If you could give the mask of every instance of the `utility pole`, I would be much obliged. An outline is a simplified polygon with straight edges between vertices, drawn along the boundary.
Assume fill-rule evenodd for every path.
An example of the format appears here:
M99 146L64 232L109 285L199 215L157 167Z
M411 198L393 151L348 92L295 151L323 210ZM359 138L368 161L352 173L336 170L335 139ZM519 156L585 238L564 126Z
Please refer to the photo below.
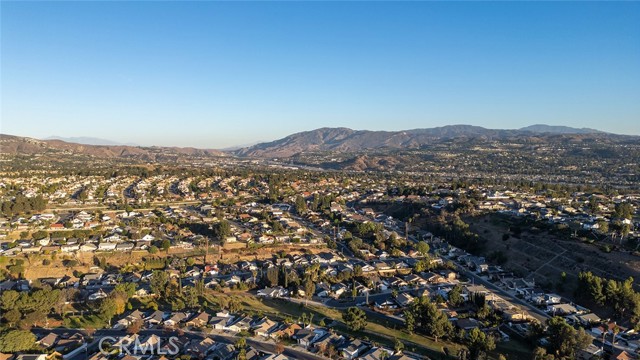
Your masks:
M409 240L408 234L409 230L409 222L407 222L409 221L405 222L405 239L408 240Z
M207 261L209 249L209 240L208 236L206 237L205 238L205 248L204 263L205 267L207 265Z

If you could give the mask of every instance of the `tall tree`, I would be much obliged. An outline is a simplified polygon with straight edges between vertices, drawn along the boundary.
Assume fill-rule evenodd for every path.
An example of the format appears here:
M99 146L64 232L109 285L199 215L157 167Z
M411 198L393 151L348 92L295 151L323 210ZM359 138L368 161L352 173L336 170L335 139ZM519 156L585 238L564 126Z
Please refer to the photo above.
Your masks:
M367 320L366 313L362 309L355 307L350 307L342 315L346 325L353 331L357 331L361 330L365 328L367 324Z
M163 271L157 270L152 273L150 281L150 286L153 293L159 296L163 296L166 294L167 288L169 281L167 273Z
M23 330L11 330L0 335L0 352L5 353L12 353L31 350L35 347L36 339L35 335L29 331Z
M469 351L471 359L485 359L487 355L487 352L493 350L496 346L493 337L487 335L483 332L477 328L473 328L469 333L466 341Z
M463 304L464 303L464 299L462 296L462 287L458 284L456 284L448 293L448 301L452 306L457 307Z
M439 338L449 335L453 329L445 314L437 308L435 304L431 302L429 298L425 296L415 300L407 312L406 323L408 330L411 331L410 325L414 329L434 337L437 343ZM411 317L411 323L408 321Z
M297 213L301 215L302 215L306 214L307 210L307 207L305 199L301 195L297 195L295 201L295 208Z
M272 287L278 285L279 276L279 272L277 267L271 267L266 270L266 274L267 286L271 286Z
M430 247L428 243L424 241L420 241L417 245L416 248L419 253L423 256L427 256L430 249Z
M117 305L115 300L111 297L107 297L102 300L98 309L99 316L104 320L111 324L111 320L117 313Z
M549 338L550 342L548 349L549 353L555 354L556 359L568 360L575 359L580 350L584 349L592 342L592 338L582 329L577 330L568 324L566 322L564 318L558 317L553 317L547 321Z

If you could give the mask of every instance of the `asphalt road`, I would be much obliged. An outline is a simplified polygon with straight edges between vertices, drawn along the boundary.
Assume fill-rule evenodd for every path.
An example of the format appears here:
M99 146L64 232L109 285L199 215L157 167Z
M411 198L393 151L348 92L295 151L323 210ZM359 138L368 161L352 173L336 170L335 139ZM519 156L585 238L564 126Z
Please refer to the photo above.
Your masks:
M460 272L465 274L468 278L473 279L475 283L478 283L483 285L497 294L509 301L521 305L528 311L529 315L533 317L537 320L543 325L547 319L552 318L548 314L529 303L510 294L504 290L492 283L484 279L473 272L468 270L461 265L454 261Z

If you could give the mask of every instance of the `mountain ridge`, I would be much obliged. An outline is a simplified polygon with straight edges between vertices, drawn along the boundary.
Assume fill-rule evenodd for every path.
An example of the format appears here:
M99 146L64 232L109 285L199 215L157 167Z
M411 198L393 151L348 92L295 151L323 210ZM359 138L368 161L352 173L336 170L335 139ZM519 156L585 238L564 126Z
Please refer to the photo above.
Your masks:
M540 124L536 124L521 128L517 130L524 131L529 131L539 133L544 133L567 134L578 134L601 133L603 134L608 132L606 132L590 128L577 128L565 126Z
M489 129L479 126L459 124L430 128L422 128L398 131L387 131L355 130L343 127L331 128L325 127L313 130L300 132L269 142L259 144L234 151L235 155L246 157L289 157L303 152L326 151L352 152L381 149L416 149L436 143L453 139L467 140L472 139L487 140L523 137L568 136L592 135L605 136L623 136L586 128L581 129L562 126L554 126L538 124L519 129Z
M70 154L90 156L98 158L118 158L151 161L165 160L182 156L228 156L228 154L218 150L210 149L199 149L191 147L161 147L153 146L149 147L120 145L91 145L67 142L60 140L53 139L49 140L41 140L33 138L4 134L0 134L0 153L16 155L33 155L38 154L59 155Z
M539 143L553 138L570 141L586 137L639 138L638 136L612 134L593 129L536 124L518 129L492 129L471 125L449 125L431 128L422 128L398 131L386 131L356 130L344 127L326 127L295 133L279 139L233 150L229 149L224 150L202 149L191 147L178 147L115 145L92 145L67 142L60 140L41 140L25 137L0 134L0 153L24 155L50 153L48 154L66 153L87 155L102 158L116 158L135 159L148 161L174 159L178 157L194 157L231 156L265 158L285 158L304 153L333 152L351 153L384 150L406 150L419 149L456 140L462 143L484 143L499 140L505 140L530 143Z
M82 136L74 137L66 137L54 135L45 138L40 140L58 140L63 141L69 143L73 143L87 145L110 146L132 146L137 147L141 145L133 143L123 143L111 140L101 138L93 137Z

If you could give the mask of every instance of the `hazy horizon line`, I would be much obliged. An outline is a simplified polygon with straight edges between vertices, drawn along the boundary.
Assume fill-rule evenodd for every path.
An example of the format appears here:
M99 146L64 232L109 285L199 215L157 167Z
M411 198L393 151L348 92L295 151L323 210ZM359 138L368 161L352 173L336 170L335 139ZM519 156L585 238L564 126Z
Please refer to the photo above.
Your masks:
M604 134L624 136L640 136L640 133L616 133L603 130L586 127L576 127L564 125L552 125L540 123L517 128L492 128L476 125L460 123L461 124L449 124L440 126L415 128L399 130L382 130L356 129L345 126L339 126L335 127L327 126L323 126L307 130L292 132L286 135L269 140L262 140L246 141L236 145L215 147L213 146L202 146L171 144L163 143L142 144L128 141L121 141L116 139L87 135L72 135L68 136L56 135L51 135L44 137L25 135L19 135L0 132L0 134L30 138L43 141L52 140L57 140L72 143L97 146L120 146L143 147L160 147L191 148L209 150L232 151L247 147L279 140L295 134L314 131L322 129L347 129L355 131L386 132L397 132L440 128L452 126L465 126L476 127L491 130L498 130L515 131L524 129L528 127L537 126L559 127L580 130L592 130ZM86 142L79 142L83 138L86 140L91 140L110 143L109 144L102 144Z

